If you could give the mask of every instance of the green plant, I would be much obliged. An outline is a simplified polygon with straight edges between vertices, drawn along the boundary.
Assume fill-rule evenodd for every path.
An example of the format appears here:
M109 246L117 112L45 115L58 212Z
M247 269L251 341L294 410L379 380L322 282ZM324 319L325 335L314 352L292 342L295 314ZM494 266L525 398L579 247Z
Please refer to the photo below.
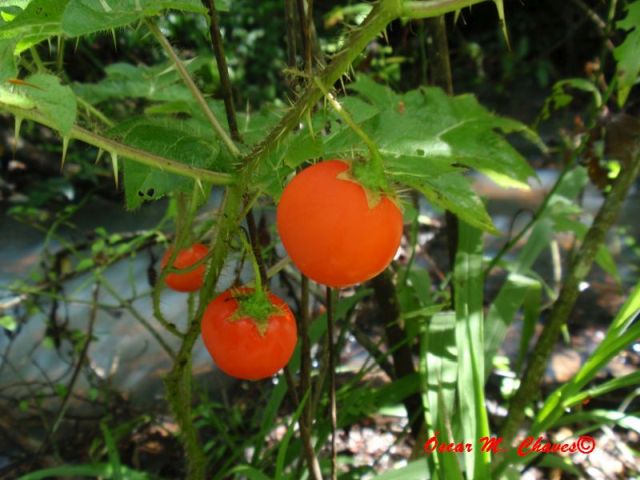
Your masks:
M215 7L233 8L222 2L188 0L14 1L0 8L0 110L14 115L17 137L24 120L56 130L61 138L62 163L79 140L108 155L117 189L122 185L127 209L169 196L170 205L160 229L175 231L174 251L151 291L132 293L132 298L151 297L155 315L152 323L110 285L103 273L113 263L165 238L160 232L148 232L131 242L100 231L86 248L63 244L73 258L73 274L88 274L84 286L93 285L92 320L100 309L129 309L161 346L172 366L165 377L166 397L179 428L188 478L241 476L263 478L337 477L336 431L379 412L402 412L410 421L397 437L411 436L415 444L437 435L445 444L491 436L499 431L486 408L488 377L509 326L522 311L524 327L514 374L521 377L503 403L511 409L502 427L506 445L529 419L535 433L572 421L629 425L628 415L561 415L581 400L637 383L636 374L597 385L589 385L605 362L637 338L638 289L634 291L601 346L575 379L546 399L542 411L531 411L551 348L565 325L580 288L594 260L612 275L616 268L603 242L640 167L639 153L617 159L621 167L594 222L589 227L575 220L582 212L573 205L588 177L577 161L589 148L590 132L586 133L566 149L568 160L555 185L526 225L491 259L484 258L484 233L499 234L467 173L475 170L502 187L527 190L536 173L510 141L517 135L546 152L539 135L521 122L492 113L469 94L451 96L439 88L421 86L399 93L350 68L392 21L434 18L476 4L482 0L380 1L371 7L358 7L361 23L344 36L328 65L314 61L312 2L285 2L290 75L298 89L290 107L274 104L261 110L236 113ZM290 199L288 191L321 165L344 168L343 164L316 159L345 158L353 164L353 175L369 194L351 180L342 183L360 196L360 209L387 207L393 229L380 258L363 248L347 252L350 265L363 261L356 275L347 278L315 273L297 253L290 239L301 233L286 209L291 201L302 221L308 218L307 189ZM289 313L285 304L267 296L268 284L278 276L297 302L300 342L296 347L291 325L279 355L255 348L266 360L252 360L248 370L236 370L249 354L225 364L214 345L219 335L211 323L215 316L219 328L245 326L249 331L241 340L263 341L256 323L233 318L238 301L220 282L224 268L236 261L239 281L245 254L253 261L256 287L253 298L240 307L269 333L270 304ZM64 69L76 41L82 51L99 32L110 31L117 39L120 29L133 26L148 34L148 40L167 58L149 66L135 59L110 65L98 83L72 82ZM625 105L638 74L636 58L640 1L630 3L620 27L630 30L614 54L620 73L608 84L572 79L556 84L542 117L567 104L566 85L592 93L595 101L588 120L591 133L606 104ZM515 458L512 453L476 450L459 459L442 451L381 477L479 478L514 476L535 457ZM304 274L330 286L345 286L367 280L389 265L402 230L402 217L388 195L388 183L407 192L406 219L411 223L409 256L342 299L329 289L323 293L276 255L275 242L264 241L253 213L279 202L278 227L285 247ZM209 403L192 383L192 351L201 331L212 354L226 371L243 378L264 378L289 363L274 385L258 384L242 402ZM450 253L452 272L439 276L437 285L418 261L418 237L424 222L416 208L420 197L451 214ZM185 61L171 44L161 21L166 12L208 22L218 75L212 75L213 54ZM559 231L573 232L578 243L563 285L548 285L533 266ZM173 283L172 275L189 275L186 321L176 326L162 313L162 288ZM93 337L93 319L84 334L69 333L79 352L70 386L57 392L64 399L40 451L49 450ZM109 464L62 467L31 475L136 475L123 465L104 428ZM59 287L66 274L58 263L35 287L20 285L20 294L63 300ZM335 358L353 335L370 353L363 365L345 372ZM208 242L186 274L171 271L192 237ZM313 226L323 234L372 236L353 219L335 233L322 214L322 206ZM332 254L305 236L301 243L302 255L322 264ZM530 359L525 362L534 326L545 306L552 312ZM496 297L485 302L484 286L491 273L499 268L506 274ZM210 99L200 87L219 80L223 101ZM71 210L47 227L46 245L72 214ZM245 239L244 221L251 246L238 255L233 246L238 237ZM224 439L223 445L202 444L207 428ZM378 368L392 381L379 386L368 375ZM506 256L527 235L529 241L513 260ZM40 210L16 209L37 225ZM223 192L222 202L213 206L207 202L213 189ZM101 307L99 291L107 290L116 302ZM3 315L2 324L13 333L19 323ZM310 304L323 302L327 311L312 316ZM273 441L275 426L286 426L286 434ZM505 31L503 1L495 1ZM288 184L286 179L297 170L312 163ZM370 464L353 474L374 473ZM305 71L298 70L296 51L300 54ZM378 326L375 337L362 324ZM316 366L311 352L319 345ZM54 321L48 331L61 330ZM612 27L616 8L607 20Z

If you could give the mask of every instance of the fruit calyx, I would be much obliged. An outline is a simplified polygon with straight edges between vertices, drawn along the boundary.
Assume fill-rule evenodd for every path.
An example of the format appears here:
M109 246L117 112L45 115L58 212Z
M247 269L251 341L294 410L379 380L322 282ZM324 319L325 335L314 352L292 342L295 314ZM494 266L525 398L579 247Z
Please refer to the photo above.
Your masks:
M337 178L341 180L350 181L359 185L364 191L367 201L368 207L371 209L375 208L385 196L399 206L396 197L396 193L389 183L383 170L375 167L380 163L367 161L363 159L356 159L354 160L340 160L348 165L348 169L338 174Z
M265 335L267 331L270 317L282 313L281 309L272 303L268 298L268 294L265 290L243 287L232 289L231 294L238 304L237 310L229 319L229 321L235 321L244 318L253 322L261 336Z

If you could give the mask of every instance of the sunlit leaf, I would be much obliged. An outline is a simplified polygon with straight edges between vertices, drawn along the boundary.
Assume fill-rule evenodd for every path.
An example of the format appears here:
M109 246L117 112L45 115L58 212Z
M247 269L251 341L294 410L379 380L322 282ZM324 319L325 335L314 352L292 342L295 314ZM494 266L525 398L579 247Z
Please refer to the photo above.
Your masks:
M618 102L620 106L624 105L632 87L635 83L640 72L640 30L640 1L636 0L628 5L625 18L617 22L616 25L619 29L627 30L628 32L624 42L614 49L614 56L617 62Z

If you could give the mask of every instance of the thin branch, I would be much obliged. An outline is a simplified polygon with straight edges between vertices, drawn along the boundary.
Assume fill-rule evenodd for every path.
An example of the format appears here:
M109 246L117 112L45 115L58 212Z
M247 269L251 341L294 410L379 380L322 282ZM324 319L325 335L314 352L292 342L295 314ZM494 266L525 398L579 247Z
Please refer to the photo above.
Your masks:
M228 126L233 140L240 142L241 138L238 129L232 90L224 49L217 12L214 0L202 0L208 10L210 19L210 34L212 46L216 58L217 68L219 73L223 94Z
M185 84L192 94L215 131L223 142L231 154L235 157L240 157L240 151L224 129L211 110L207 102L202 93L189 74L186 68L171 46L169 42L159 29L151 20L147 20L146 22L149 29L172 61Z
M287 41L287 63L290 68L296 68L296 46L295 23L295 0L284 0L284 5Z
M126 300L100 275L100 280L111 295L119 302L128 309L135 319L139 321L143 326L154 338L162 348L163 348L170 358L175 359L175 353L162 337L142 314L133 306L132 302ZM176 336L180 337L181 333L176 329L175 325L171 326L163 322L158 317L158 320L165 329Z
M300 24L300 30L304 53L304 65L306 74L310 77L312 72L313 60L312 54L311 33L310 28L312 21L311 15L312 17L311 5L309 4L305 8L305 0L297 0L297 4L298 16Z
M608 23L603 20L598 14L581 0L571 0L579 9L583 11L587 18L591 20L596 29L598 33L604 40L604 44L607 50L613 51L615 47L613 43L609 38L609 28Z
M333 343L334 331L334 300L333 291L330 287L326 287L327 328L327 343L329 355L328 354L329 386L330 414L331 426L331 476L332 480L337 480L337 462L336 441L337 419L336 390L336 376L335 367L336 361L335 357L336 353Z
M216 185L231 185L234 181L234 177L228 174L210 171L181 163L119 142L92 132L81 127L73 126L67 136L71 139L76 139L117 155L160 170L204 181ZM56 130L56 124L34 109L25 109L6 104L0 102L0 110L4 110L19 118L30 120Z
M100 283L96 282L93 288L93 292L92 296L94 303L90 313L85 342L80 352L78 362L73 371L72 376L67 386L67 390L58 410L54 418L54 422L51 428L47 433L38 450L36 455L40 455L44 453L48 445L52 440L64 416L68 406L68 403L83 365L86 361L89 347L92 341L94 325L97 317L98 307L98 300L100 288Z

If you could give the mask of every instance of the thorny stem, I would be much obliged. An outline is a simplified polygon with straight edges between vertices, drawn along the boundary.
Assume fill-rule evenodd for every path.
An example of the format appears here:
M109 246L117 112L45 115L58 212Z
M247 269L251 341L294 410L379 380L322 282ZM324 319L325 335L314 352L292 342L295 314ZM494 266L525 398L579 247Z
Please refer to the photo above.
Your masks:
M79 104L90 114L91 114L101 121L103 124L109 128L111 128L116 124L100 111L88 102L82 98L77 95L76 99Z
M160 170L208 182L214 185L230 185L234 180L232 175L212 171L187 165L119 142L92 132L81 127L73 126L67 136L71 139L76 139L97 147L105 151L114 153L119 157L123 157ZM0 109L7 111L16 117L33 121L55 130L57 129L53 122L36 110L20 108L0 102Z
M370 163L374 170L380 173L384 173L384 165L378 149L375 143L353 119L347 111L324 86L320 84L318 79L314 78L319 87L322 91L329 103L336 112L354 132L367 146L371 155Z
M240 151L219 122L209 107L204 96L189 74L184 65L175 52L167 39L161 32L155 23L149 20L146 21L148 28L171 59L185 84L192 94L215 131L223 142L231 154L235 157L240 157Z
M336 55L328 66L318 74L318 80L320 84L329 87L334 85L348 70L351 64L373 39L382 32L391 21L402 13L402 3L398 0L386 0L376 4L373 9L360 27L352 32L346 42L346 48ZM318 87L318 83L310 83L292 107L283 117L278 124L266 137L262 142L257 145L249 155L249 159L260 159L277 146L287 133L297 127L301 120L323 96L322 89ZM251 161L251 168L255 168L255 162Z
M482 3L487 0L434 0L432 1L405 1L402 6L402 12L400 16L414 19L418 19L435 17L480 3Z
M589 272L599 247L603 244L607 232L616 220L624 200L634 180L640 173L640 155L636 155L632 162L619 175L585 236L579 251L573 260L564 284L552 309L548 320L531 356L519 387L511 401L508 416L500 434L506 445L510 444L525 416L525 407L539 395L539 386L550 355L559 333L566 321L578 297L580 284ZM495 472L500 472L506 467L506 461L499 462Z

